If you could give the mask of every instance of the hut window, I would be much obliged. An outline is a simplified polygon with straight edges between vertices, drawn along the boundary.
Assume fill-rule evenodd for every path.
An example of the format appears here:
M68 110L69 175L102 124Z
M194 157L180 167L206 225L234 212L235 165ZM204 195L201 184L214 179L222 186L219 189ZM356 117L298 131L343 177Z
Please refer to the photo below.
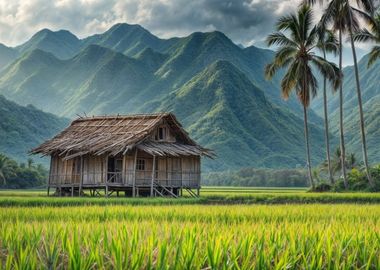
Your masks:
M166 131L165 127L159 127L157 130L155 137L156 140L165 140L166 136Z
M136 170L144 171L145 169L145 159L137 159L136 168Z
M121 172L122 170L122 166L123 160L121 159L116 159L115 164L115 171L117 172Z

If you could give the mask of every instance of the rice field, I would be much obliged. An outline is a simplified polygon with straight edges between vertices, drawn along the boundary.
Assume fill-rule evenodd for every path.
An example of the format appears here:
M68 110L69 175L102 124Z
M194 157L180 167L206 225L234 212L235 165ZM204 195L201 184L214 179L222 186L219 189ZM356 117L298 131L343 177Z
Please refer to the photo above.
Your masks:
M207 195L200 199L155 199L141 198L137 199L115 198L45 198L43 191L0 191L0 269L380 269L380 204L327 203L293 204L214 204L207 202L214 195ZM277 192L275 190L245 195L249 197L269 195L284 196L283 192ZM297 194L307 196L305 191L296 191L285 194ZM7 204L3 202L19 199L20 204ZM356 194L364 197L368 194Z

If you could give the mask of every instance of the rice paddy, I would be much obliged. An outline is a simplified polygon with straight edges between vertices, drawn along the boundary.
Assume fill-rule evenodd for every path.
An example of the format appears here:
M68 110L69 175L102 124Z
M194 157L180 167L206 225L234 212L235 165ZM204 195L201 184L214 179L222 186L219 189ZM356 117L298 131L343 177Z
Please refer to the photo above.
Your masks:
M45 198L43 191L0 191L0 269L380 269L380 205L375 202L358 204L348 203L327 203L255 204L249 203L241 204L237 201L221 205L213 203L213 198L224 195L218 191L218 195L207 194L198 199L100 198ZM309 194L301 190L285 192L270 190L255 192L251 190L249 194L227 195L242 198L260 196L318 196L326 196L323 194ZM376 194L338 194L342 196L372 197L377 198ZM330 200L335 194L330 194Z

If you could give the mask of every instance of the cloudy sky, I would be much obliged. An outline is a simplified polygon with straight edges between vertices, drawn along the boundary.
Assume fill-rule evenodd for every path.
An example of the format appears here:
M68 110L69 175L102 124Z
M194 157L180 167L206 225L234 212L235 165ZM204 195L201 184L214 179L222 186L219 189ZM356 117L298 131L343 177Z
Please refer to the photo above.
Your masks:
M140 24L161 38L167 38L175 36L185 36L195 31L207 31L218 30L223 32L238 44L264 46L263 41L268 33L270 33L277 18L294 10L297 6L300 0L0 0L0 42L10 46L14 46L26 41L37 31L43 28L48 28L53 30L66 29L82 38L92 34L103 32L116 23L123 22ZM359 50L359 55L365 53L368 49L362 46ZM352 61L346 57L346 65Z

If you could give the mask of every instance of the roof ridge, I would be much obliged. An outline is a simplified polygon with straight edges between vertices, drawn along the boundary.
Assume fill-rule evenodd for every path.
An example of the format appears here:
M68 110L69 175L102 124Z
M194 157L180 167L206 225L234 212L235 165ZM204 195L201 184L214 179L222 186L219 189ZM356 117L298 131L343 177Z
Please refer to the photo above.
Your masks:
M121 115L120 114L114 115L103 115L83 116L85 117L80 116L72 121L72 123L77 122L83 121L100 120L110 120L114 119L115 120L120 119L139 118L147 118L156 117L167 116L173 113L171 112L159 112L155 113L148 113L150 114L145 113L141 113Z

